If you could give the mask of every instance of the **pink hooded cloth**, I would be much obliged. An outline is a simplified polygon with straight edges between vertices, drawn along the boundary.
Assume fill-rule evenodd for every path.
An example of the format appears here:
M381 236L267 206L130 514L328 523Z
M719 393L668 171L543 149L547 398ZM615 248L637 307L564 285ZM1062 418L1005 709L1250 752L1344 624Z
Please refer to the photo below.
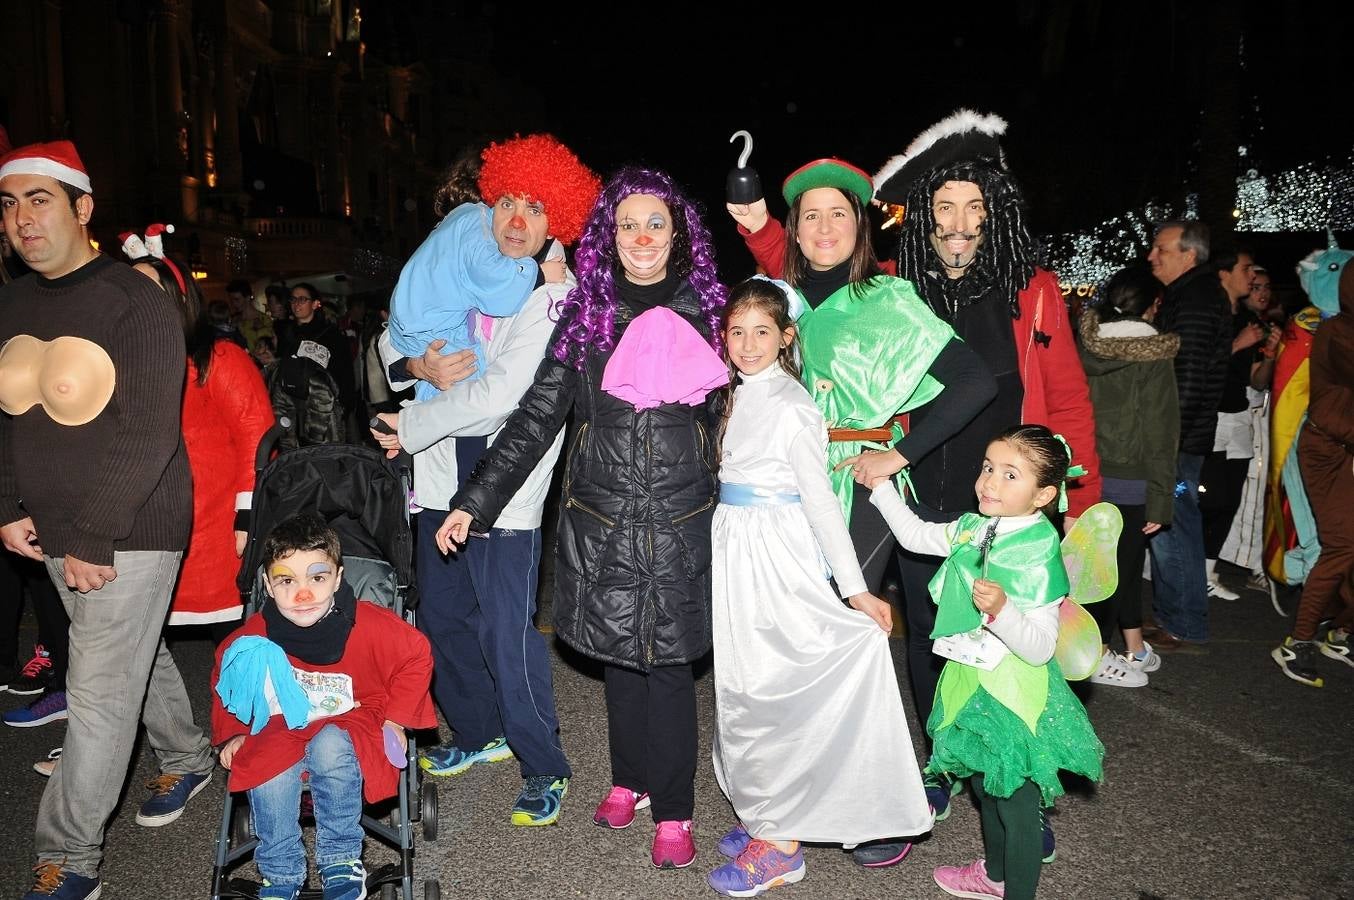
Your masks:
M727 365L690 323L666 307L656 307L637 316L623 334L603 372L602 390L634 406L637 411L654 408L666 403L681 403L694 406L704 401L709 392L729 382Z

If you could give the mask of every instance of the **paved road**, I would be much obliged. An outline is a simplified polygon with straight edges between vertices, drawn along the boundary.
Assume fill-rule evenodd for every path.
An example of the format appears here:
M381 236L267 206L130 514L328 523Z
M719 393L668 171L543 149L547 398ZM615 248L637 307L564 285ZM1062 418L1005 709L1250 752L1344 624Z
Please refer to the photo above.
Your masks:
M1104 784L1062 799L1052 820L1059 838L1057 862L1044 868L1041 898L1168 900L1191 898L1354 898L1354 778L1350 764L1354 670L1323 658L1328 687L1314 691L1283 678L1267 654L1286 629L1263 595L1247 591L1240 601L1213 607L1214 641L1198 653L1171 656L1146 689L1087 688L1087 706L1108 752ZM440 880L444 897L713 898L702 878L717 861L712 843L732 820L706 763L698 770L697 831L701 854L690 870L655 872L647 861L651 828L646 821L616 833L592 825L589 815L609 783L602 685L590 666L556 650L555 667L559 709L576 774L560 825L543 829L512 828L507 817L519 784L515 765L500 764L439 783L443 831L436 842L419 844L418 875ZM155 830L137 826L132 819L152 770L149 753L142 747L123 803L109 829L104 898L115 900L205 897L209 891L211 857L223 788L221 774L175 824ZM942 896L929 877L934 865L966 861L981 853L977 815L964 794L952 815L896 869L863 871L835 848L810 848L806 881L782 893L796 898L929 898ZM27 886L32 850L31 822L44 783L28 766L62 738L60 723L33 729L0 728L0 772L6 821L0 839L0 884L15 897ZM200 709L205 710L210 644L186 639L175 647ZM708 760L713 704L712 675L700 680L701 759ZM902 640L893 641L898 671L904 673ZM382 850L368 849L369 862L389 858ZM0 709L19 704L20 698L2 695Z

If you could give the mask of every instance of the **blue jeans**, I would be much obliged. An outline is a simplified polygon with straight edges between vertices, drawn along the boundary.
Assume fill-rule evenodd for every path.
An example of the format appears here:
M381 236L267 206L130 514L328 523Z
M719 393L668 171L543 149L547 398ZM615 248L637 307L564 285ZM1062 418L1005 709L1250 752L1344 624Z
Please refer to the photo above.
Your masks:
M308 772L316 825L316 867L361 859L364 835L360 820L362 809L362 776L351 738L341 726L330 724L325 726L309 741L303 759L263 784L247 791L253 815L254 832L261 842L253 855L259 872L274 885L301 885L306 879L306 860L299 819L303 771Z
M1187 489L1174 498L1172 524L1150 538L1153 585L1153 608L1158 623L1171 634L1186 641L1203 642L1208 640L1208 612L1202 518L1198 500L1198 489L1203 457L1180 452L1177 462L1177 478Z

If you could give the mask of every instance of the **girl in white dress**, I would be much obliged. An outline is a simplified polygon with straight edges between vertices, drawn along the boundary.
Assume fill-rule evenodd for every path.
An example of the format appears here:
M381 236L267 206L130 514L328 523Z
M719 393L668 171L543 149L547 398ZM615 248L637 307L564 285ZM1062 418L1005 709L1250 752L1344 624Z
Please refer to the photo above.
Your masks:
M868 592L826 469L826 422L799 380L788 296L777 284L758 276L733 288L723 314L726 354L739 375L726 411L720 459L721 493L713 524L713 601L717 720L713 759L717 779L740 823L719 841L720 852L734 860L710 873L709 885L727 896L749 896L805 877L801 841L854 845L870 840L929 832L932 820L903 709L888 640L892 616L889 604Z

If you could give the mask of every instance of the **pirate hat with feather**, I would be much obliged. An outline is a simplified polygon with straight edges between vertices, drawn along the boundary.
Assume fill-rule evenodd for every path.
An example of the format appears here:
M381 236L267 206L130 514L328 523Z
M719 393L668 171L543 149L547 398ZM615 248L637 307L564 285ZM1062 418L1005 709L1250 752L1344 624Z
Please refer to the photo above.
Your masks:
M875 199L884 203L904 205L912 184L932 170L961 161L986 161L1000 170L1006 167L999 140L1005 134L1007 122L997 115L979 113L969 109L960 109L919 134L902 154L892 157L874 176Z

